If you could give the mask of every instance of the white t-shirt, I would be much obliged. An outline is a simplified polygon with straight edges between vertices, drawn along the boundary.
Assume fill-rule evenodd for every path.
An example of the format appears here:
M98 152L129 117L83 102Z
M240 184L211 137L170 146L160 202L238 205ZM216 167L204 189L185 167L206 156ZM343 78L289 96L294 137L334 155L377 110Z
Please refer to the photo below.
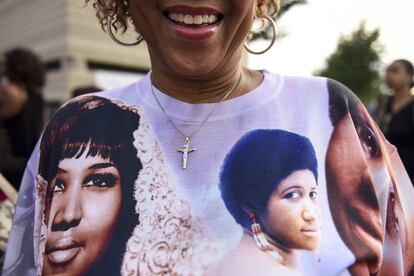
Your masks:
M77 98L64 105L51 120L29 162L22 184L5 261L3 275L33 275L65 273L72 275L251 275L252 270L261 275L298 273L304 275L370 275L379 271L388 275L409 275L414 272L414 241L409 239L414 233L414 191L394 147L387 142L358 99L346 87L325 78L286 77L264 71L264 80L257 88L244 95L218 104L214 112L189 141L186 166L184 170L185 138L172 124L160 108L151 91L150 74L138 82L124 87ZM216 104L189 104L170 97L154 88L157 98L178 129L189 136L197 128ZM251 225L260 225L261 233L252 230Z

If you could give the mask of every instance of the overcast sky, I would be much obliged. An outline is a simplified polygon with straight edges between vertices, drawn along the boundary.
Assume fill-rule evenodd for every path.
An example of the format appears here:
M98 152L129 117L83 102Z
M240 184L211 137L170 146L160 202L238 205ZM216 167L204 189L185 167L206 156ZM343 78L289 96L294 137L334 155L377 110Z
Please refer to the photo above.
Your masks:
M380 41L385 47L385 51L382 57L385 64L397 58L406 58L414 62L414 0L308 0L308 4L292 8L279 22L288 35L276 44L271 51L259 57L251 56L249 62L251 68L265 68L276 73L292 75L310 75L317 69L322 67L326 59L336 48L338 39L341 34L348 34L357 28L361 21L365 20L369 30L379 27L381 31ZM265 46L260 43L252 45L258 49Z

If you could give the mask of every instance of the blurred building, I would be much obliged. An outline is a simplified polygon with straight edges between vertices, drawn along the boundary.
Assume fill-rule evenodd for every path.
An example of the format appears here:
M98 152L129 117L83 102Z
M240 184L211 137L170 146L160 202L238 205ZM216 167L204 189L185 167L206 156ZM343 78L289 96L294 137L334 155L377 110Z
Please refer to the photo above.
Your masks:
M149 70L150 62L145 45L141 45L137 47L127 48L116 45L101 28L95 16L95 12L90 4L86 7L83 0L0 0L0 53L14 47L23 47L31 49L42 57L48 67L48 82L43 95L52 109L70 98L73 90L80 87L93 86L106 89L135 81L141 77ZM137 35L131 34L121 35L120 40L134 42Z

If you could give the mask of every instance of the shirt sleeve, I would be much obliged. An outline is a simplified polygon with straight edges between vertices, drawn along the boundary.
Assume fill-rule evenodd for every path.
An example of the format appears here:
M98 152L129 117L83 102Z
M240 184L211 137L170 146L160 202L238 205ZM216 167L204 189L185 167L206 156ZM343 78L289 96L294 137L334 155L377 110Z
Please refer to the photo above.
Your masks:
M406 171L399 157L397 149L388 142L365 108L361 101L347 88L341 84L332 80L328 80L330 116L333 127L333 131L328 148L326 162L326 175L329 204L335 225L343 241L355 256L355 263L346 269L353 275L373 275L379 273L383 275L414 275L414 216L414 189Z
M34 248L36 241L34 233L35 217L35 197L36 177L38 154L38 147L36 147L29 161L24 173L20 189L13 220L13 225L9 237L4 264L3 271L3 276L12 275L37 275L37 268Z

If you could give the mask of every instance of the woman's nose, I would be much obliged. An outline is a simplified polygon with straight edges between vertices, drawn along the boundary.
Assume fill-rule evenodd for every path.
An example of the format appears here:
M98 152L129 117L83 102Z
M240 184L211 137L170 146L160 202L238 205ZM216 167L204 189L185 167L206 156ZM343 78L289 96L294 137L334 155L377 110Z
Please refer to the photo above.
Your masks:
M305 221L313 221L318 219L319 215L319 213L317 207L314 203L310 202L304 204L304 207L302 211L302 216Z
M81 198L81 194L76 191L67 191L67 193L65 196L65 202L59 202L60 207L55 216L53 220L52 227L51 231L64 231L72 227L76 227L80 222L82 217ZM60 198L52 200L52 206L54 200L61 200Z

